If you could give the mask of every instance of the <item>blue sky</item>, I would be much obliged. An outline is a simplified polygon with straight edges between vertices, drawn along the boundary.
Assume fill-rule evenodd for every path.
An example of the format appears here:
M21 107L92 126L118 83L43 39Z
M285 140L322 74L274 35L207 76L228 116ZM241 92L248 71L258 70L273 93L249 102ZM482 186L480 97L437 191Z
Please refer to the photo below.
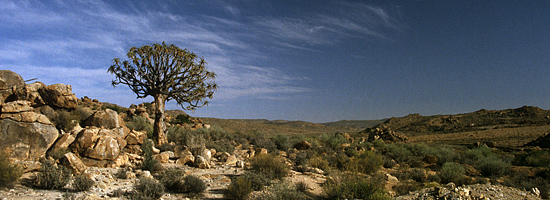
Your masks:
M550 1L456 1L452 0L396 1L272 1L268 0L202 1L102 1L98 0L54 1L21 1L1 0L0 6L0 68L18 72L25 79L37 78L46 84L65 83L73 86L73 92L79 97L88 97L125 106L153 100L137 98L124 84L114 88L109 84L113 77L106 72L113 58L123 58L130 47L164 42L191 50L208 61L208 68L218 74L216 81L220 87L209 105L189 113L194 116L225 118L304 120L314 122L320 122L398 117L413 113L425 115L466 113L482 109L506 109L530 105L548 109L550 105ZM167 109L177 109L175 102L168 102Z

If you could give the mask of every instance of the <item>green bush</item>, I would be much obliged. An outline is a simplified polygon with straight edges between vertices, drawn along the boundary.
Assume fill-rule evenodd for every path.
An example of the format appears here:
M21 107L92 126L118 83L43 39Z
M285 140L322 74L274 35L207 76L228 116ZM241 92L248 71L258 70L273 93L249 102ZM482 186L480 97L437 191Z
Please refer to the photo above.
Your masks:
M471 149L466 150L464 153L464 163L472 165L474 165L479 161L484 159L488 156L493 155L493 153L490 148L485 145L482 145L482 146Z
M0 152L0 188L2 188L9 187L7 188L13 187L14 183L20 178L23 173L23 170L17 165L13 164L9 161L8 154L8 153L4 151L5 152Z
M162 170L162 166L158 161L157 159L153 157L153 149L152 151L153 146L153 142L150 140L145 140L141 147L143 154L144 159L141 164L141 168L145 170L147 170L151 172L158 171Z
M70 112L66 110L59 110L53 120L53 122L56 126L57 129L62 130L66 132L70 132L76 125L80 123L80 116L79 116L73 112Z
M203 193L206 189L207 187L204 181L198 177L193 175L189 175L184 178L184 182L182 186L185 193L190 193L196 195Z
M317 168L321 169L325 171L328 171L330 169L329 162L325 159L322 157L318 156L310 158L307 162L308 164L308 166Z
M355 157L355 160L352 160L348 163L346 168L350 171L355 172L359 172L365 174L369 174L376 173L382 166L384 162L383 161L382 157L378 154L371 151L367 151Z
M248 196L253 190L251 181L243 177L240 177L235 180L231 182L226 191L225 196L230 199L239 200L243 200L247 199Z
M459 182L461 178L465 175L465 169L460 164L453 162L446 162L448 163L444 163L440 170L440 176L442 183L444 183L455 182L455 183Z
M179 124L190 123L190 116L186 114L181 114L177 116L176 117L174 121L174 123Z
M34 188L43 189L60 189L66 186L69 182L71 178L71 171L63 166L55 164L55 161L46 160L48 161L43 162L41 168L38 173L33 176L27 180L26 185Z
M139 131L143 131L147 133L148 137L153 134L153 126L154 125L150 124L149 120L144 117L140 116L133 116L131 120L130 121L126 123L126 125L129 129Z
M252 145L253 144L255 148L264 148L268 150L269 152L273 152L277 150L277 146L276 145L272 140L267 137L265 133L259 132L255 132L255 133L251 135L248 139Z
M351 173L344 174L336 174L328 177L323 187L328 199L352 199L375 200L387 200L391 199L391 198L384 188L384 182L382 177L378 177L368 178Z
M276 146L278 150L285 151L292 147L292 146L289 140L288 136L282 134L278 134L274 136L273 136L271 140L273 141Z
M336 133L337 134L323 134L320 139L324 145L334 150L335 150L339 149L342 145L342 144L350 142L345 138L345 137L340 134Z
M134 189L132 193L130 194L129 199L158 199L164 195L164 189L165 189L162 184L157 182L156 180L149 178L142 178L135 184L134 185Z
M276 200L305 200L314 199L310 197L307 194L296 189L296 187L292 187L286 182L281 182L268 189L268 191L264 193L262 193L254 199L263 200L263 199Z
M266 176L272 179L280 179L284 177L288 174L290 170L289 168L283 161L280 157L270 154L265 154L263 155L258 155L251 159L251 166L252 170L258 173L261 173Z
M88 191L95 183L89 176L89 175L84 174L81 174L74 176L73 184L73 188L74 190L79 192L84 191Z
M163 171L159 173L156 177L159 181L162 185L163 184L166 189L172 192L182 193L184 192L183 187L184 178L186 174L183 170L178 170L173 168L169 168L169 169Z
M253 172L247 171L236 178L241 178L245 179L251 183L251 186L254 191L259 191L272 184L272 183L271 179L270 179L263 174L259 173L255 173ZM235 178L233 181L236 180Z
M550 152L547 150L533 150L535 151L531 151L520 154L516 156L513 162L514 165L521 166L544 167L549 166L550 166Z
M114 173L115 178L122 179L127 179L128 177L128 170L129 172L128 168L120 168L120 170L119 168L115 174Z
M511 166L510 163L508 163L504 161L499 157L495 155L492 155L480 160L479 160L475 166L476 169L480 170L482 175L487 177L494 176L500 176L506 174L509 170Z

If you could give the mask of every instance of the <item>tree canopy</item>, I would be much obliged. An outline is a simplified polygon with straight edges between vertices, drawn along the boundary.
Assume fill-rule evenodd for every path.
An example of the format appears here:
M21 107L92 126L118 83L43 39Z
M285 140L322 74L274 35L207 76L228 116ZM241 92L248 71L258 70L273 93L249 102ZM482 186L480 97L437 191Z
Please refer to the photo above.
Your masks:
M214 81L216 74L206 69L206 63L204 59L191 52L186 49L182 49L172 44L168 45L163 42L162 44L145 45L141 47L132 47L127 54L128 60L122 61L118 58L113 59L113 63L107 71L116 76L112 83L113 87L121 84L128 85L131 90L137 94L137 98L144 98L148 96L154 97L155 101L155 115L154 136L159 145L166 142L163 125L165 101L175 100L184 110L193 110L208 104L207 98L211 99L214 92L218 87Z

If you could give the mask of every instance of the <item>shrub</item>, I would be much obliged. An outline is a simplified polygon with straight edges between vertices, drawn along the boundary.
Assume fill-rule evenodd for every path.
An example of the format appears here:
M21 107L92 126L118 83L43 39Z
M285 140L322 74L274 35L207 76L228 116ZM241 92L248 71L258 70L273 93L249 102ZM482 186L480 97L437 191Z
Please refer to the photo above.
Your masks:
M389 144L385 146L385 148L384 155L388 157L393 159L399 163L402 163L409 162L415 158L415 157L411 151L404 146L406 145L400 144Z
M11 163L8 158L8 153L6 152L0 152L0 188L8 187L13 187L13 184L20 178L23 173L23 170L17 165Z
M79 192L82 191L87 191L96 183L87 175L85 174L75 175L73 182L73 188L74 190Z
M495 155L491 155L477 162L476 166L475 164L476 169L480 170L482 175L487 177L492 176L499 176L503 175L508 172L510 168L510 164L504 161L497 156Z
M66 148L55 148L57 149L50 148L54 150L52 150L47 152L46 155L47 157L51 157L55 160L59 160L60 158L64 157L65 154L69 152L70 151Z
M367 178L351 173L345 174L339 174L328 177L327 180L323 186L323 188L326 193L328 199L355 199L374 200L378 200L391 199L391 198L384 188L384 183L382 177Z
M280 134L277 134L271 139L276 146L277 149L283 151L285 151L291 148L291 144L288 138L288 136Z
M183 187L183 181L184 183L183 177L185 176L185 172L182 170L178 170L173 168L169 168L169 169L163 171L159 173L157 177L156 177L163 186L168 190L174 192L180 193L184 192Z
M149 178L143 178L139 180L139 182L134 185L134 191L130 194L130 199L158 199L163 196L164 192L164 188L162 184L159 183L153 179Z
M366 174L376 173L381 167L383 164L383 160L381 156L371 151L367 151L357 156L355 160L351 160L346 166L347 169L353 172L358 172Z
M126 123L126 125L129 129L138 131L142 131L146 132L148 136L153 134L153 127L150 123L149 120L144 117L140 116L133 116L131 120L130 121Z
M440 170L440 176L442 183L457 182L465 175L465 169L460 164L453 162L446 162L448 163L444 163Z
M54 161L48 160L42 163L42 167L37 174L28 179L26 184L33 188L44 189L60 189L66 186L69 182L71 178L71 171L63 166L59 165L56 165Z
M177 116L176 117L174 121L174 123L179 124L190 123L190 116L185 114L181 114Z
M308 196L307 195L307 194L296 189L296 187L291 187L288 183L284 182L281 182L268 189L269 190L265 193L261 194L255 198L253 199L260 199L281 200L301 200L314 199Z
M336 150L340 148L342 144L347 143L348 143L348 141L345 137L340 134L336 133L337 134L325 134L321 135L321 138L320 138L324 145L325 145L333 149L334 150Z
M476 164L478 161L483 159L488 156L493 155L493 153L490 148L485 145L482 145L482 146L471 149L466 150L464 153L464 163L472 165Z
M251 186L254 191L259 191L272 184L272 181L267 177L263 174L259 173L255 173L247 171L238 177L239 178L243 178L247 180L251 183Z
M272 179L280 179L286 176L289 172L290 171L288 166L286 166L282 159L280 157L272 155L273 154L267 154L263 155L260 155L256 156L251 160L251 164L252 170L258 173L261 173L266 176Z
M189 175L184 178L182 187L184 192L193 194L195 195L203 193L206 189L207 187L204 181L198 177L193 175Z
M80 116L76 115L74 112L70 112L65 110L62 110L58 111L54 119L53 118L53 123L55 124L57 129L62 130L66 132L70 132L80 121Z
M114 173L115 178L122 179L127 179L128 177L128 171L130 171L126 168L120 168L120 170L119 168L115 174Z
M302 181L299 182L295 184L295 189L298 191L305 193L309 190L309 187L306 182Z
M231 182L231 183L228 187L226 192L225 195L227 198L237 200L243 200L247 199L248 196L253 190L252 186L251 181L243 177L240 177L235 180Z
M316 157L310 158L307 162L310 167L313 167L321 169L325 171L328 171L330 169L329 162L325 159L323 157L317 156Z
M268 150L270 152L274 152L276 149L277 151L277 146L272 141L272 140L267 137L266 134L265 134L261 132L255 132L253 135L248 138L251 144L252 144L257 148L264 148Z
M513 162L514 165L523 166L541 167L545 167L550 165L550 152L546 150L534 150L536 151L532 151L520 154L521 155L516 156Z
M152 151L153 146L153 142L150 140L145 140L141 147L143 154L144 159L141 164L141 168L152 172L154 171L158 171L162 170L162 165L153 156L153 149Z

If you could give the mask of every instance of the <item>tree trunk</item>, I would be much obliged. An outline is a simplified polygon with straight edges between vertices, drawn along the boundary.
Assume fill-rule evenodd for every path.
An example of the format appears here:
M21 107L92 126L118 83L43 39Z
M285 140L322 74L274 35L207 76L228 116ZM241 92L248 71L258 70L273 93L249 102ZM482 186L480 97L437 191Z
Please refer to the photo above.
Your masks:
M155 119L153 127L153 138L155 142L157 145L161 145L167 143L167 138L165 134L165 125L164 121L165 117L164 113L165 105L165 99L164 95L163 95L158 94L154 96L154 101Z

